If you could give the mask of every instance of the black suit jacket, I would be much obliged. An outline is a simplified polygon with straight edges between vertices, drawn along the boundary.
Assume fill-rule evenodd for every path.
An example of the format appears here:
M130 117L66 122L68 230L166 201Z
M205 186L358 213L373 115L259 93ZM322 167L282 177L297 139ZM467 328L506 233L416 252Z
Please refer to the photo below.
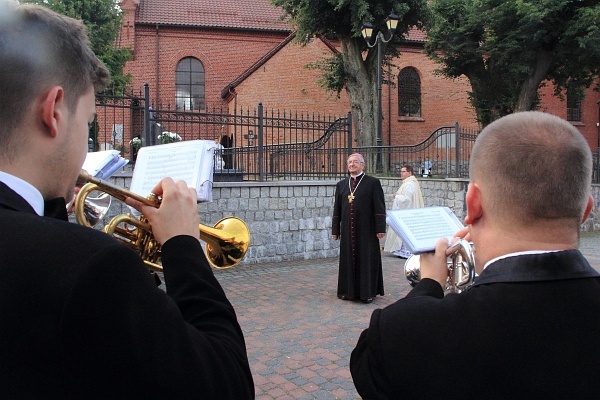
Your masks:
M247 358L244 339L234 311L207 262L198 240L189 236L177 236L163 245L164 275L168 293L159 289L137 254L104 233L61 220L37 216L25 200L0 182L0 392L6 399L59 398L86 399L172 399L191 398L238 399L254 397L254 388Z
M436 399L474 398L487 399L600 399L600 276L577 250L534 255L523 255L499 260L488 266L468 291L444 296L439 283L425 278L403 299L383 309L374 310L368 330L363 332L351 356L350 368L357 391L364 399L398 399L403 398Z

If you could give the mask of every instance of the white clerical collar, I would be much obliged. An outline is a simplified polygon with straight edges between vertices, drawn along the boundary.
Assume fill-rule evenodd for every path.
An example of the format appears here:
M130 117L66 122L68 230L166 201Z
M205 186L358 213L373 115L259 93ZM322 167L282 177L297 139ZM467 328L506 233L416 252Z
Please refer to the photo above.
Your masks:
M361 174L355 175L350 174L352 175L350 175L351 177L351 178L355 179L359 177L365 173L363 172L359 173Z
M0 180L18 194L29 203L38 215L43 216L44 212L44 202L42 194L31 184L13 175L0 171Z
M529 251L525 251L506 254L495 258L489 261L484 265L483 269L487 268L489 265L493 263L502 259L523 255L542 254L556 252L561 251L559 250L531 250Z

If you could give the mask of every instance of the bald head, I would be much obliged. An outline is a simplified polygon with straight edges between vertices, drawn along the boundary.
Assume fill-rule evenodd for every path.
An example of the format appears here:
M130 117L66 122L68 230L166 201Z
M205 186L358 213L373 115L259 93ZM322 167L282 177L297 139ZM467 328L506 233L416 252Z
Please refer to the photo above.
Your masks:
M470 166L470 180L486 189L489 210L494 212L498 216L523 223L543 219L572 218L580 222L589 197L592 169L592 157L590 148L583 136L569 123L555 116L539 112L521 112L504 117L487 126L478 137L472 151Z

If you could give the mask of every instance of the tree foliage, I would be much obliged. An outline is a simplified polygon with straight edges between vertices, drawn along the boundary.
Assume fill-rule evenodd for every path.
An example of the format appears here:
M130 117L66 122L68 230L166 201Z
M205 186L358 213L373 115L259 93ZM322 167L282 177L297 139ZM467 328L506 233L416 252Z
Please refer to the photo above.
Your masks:
M538 90L545 80L555 83L557 95L566 87L583 89L590 86L599 73L600 59L600 5L597 0L434 0L430 2L431 18L427 26L428 42L426 48L431 57L441 63L440 73L452 78L464 75L469 79L472 87L470 99L477 112L478 121L484 126L496 119L511 112L531 110L539 101Z
M272 0L273 4L282 8L291 19L297 31L296 37L306 41L316 36L339 40L341 52L327 59L315 62L310 66L322 68L324 74L321 83L326 89L337 92L346 89L349 94L356 132L355 136L359 146L375 145L377 132L377 74L378 62L376 46L369 48L361 35L361 31L364 22L369 22L385 34L386 40L391 36L385 24L385 20L392 12L399 16L399 23L392 40L387 43L381 43L385 61L398 54L397 47L404 35L414 26L421 26L426 14L426 0Z
M119 34L122 20L122 14L118 6L119 1L115 0L25 0L24 3L33 3L45 6L63 15L82 20L87 27L92 49L101 61L102 60L111 73L111 90L117 92L124 90L130 80L130 75L123 75L123 69L125 62L131 58L129 49L116 48L115 44Z

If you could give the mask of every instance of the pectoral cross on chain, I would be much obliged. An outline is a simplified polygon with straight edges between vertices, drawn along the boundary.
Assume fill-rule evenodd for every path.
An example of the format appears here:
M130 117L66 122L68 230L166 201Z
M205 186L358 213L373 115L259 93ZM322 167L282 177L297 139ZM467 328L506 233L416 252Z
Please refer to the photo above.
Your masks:
M355 197L354 197L353 193L349 194L348 197L349 203L352 203Z

